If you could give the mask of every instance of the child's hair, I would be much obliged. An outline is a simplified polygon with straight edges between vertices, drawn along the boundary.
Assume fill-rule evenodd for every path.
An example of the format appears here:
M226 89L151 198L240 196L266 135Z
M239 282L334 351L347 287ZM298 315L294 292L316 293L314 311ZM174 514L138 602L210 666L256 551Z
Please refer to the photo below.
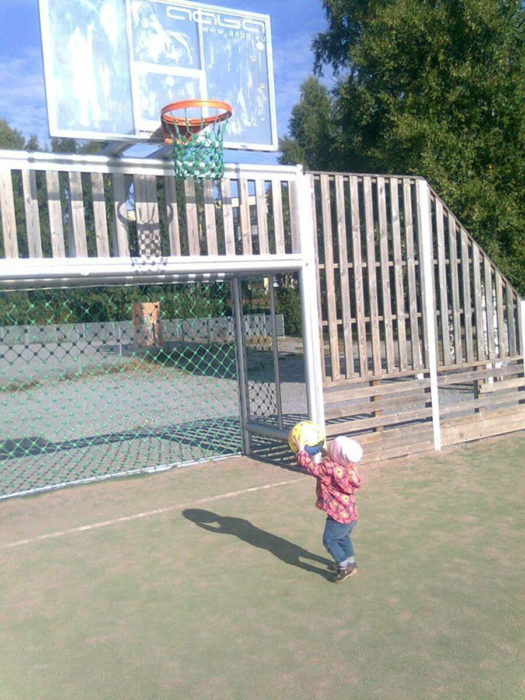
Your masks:
M338 436L328 445L328 454L332 460L344 466L349 466L358 463L361 459L363 454L363 450L361 446L357 441L345 436Z

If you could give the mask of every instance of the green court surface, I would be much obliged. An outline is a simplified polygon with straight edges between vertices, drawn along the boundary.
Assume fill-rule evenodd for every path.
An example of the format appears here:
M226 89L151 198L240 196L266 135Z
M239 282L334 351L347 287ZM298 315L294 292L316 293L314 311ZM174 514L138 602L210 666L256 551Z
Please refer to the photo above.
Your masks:
M314 480L296 471L239 457L145 477L100 483L1 503L0 577L1 633L0 697L4 700L149 700L211 698L217 700L391 698L474 698L506 700L524 697L523 525L525 434L521 433L409 460L362 468L365 483L359 496L360 520L354 536L359 574L340 584L330 582L321 541L323 515L314 508Z

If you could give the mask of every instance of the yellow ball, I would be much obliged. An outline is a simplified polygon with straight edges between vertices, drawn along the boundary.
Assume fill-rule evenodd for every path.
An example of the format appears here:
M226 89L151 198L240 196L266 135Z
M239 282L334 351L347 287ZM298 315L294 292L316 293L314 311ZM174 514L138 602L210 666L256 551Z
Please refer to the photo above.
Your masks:
M325 434L322 427L311 421L307 420L303 420L293 426L289 434L289 446L294 453L297 452L294 440L298 440L304 444L306 451L310 454L315 454L321 450L325 441Z

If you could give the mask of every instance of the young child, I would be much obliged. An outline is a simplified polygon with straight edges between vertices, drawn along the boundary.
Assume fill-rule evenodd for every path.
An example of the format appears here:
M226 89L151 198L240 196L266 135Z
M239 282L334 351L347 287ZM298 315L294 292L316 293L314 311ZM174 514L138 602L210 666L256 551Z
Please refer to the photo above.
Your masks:
M296 441L298 465L317 479L316 491L317 497L316 506L327 514L323 537L323 545L335 561L337 568L333 582L341 582L357 572L354 551L350 535L357 522L358 514L354 493L361 486L362 480L355 466L361 460L363 452L362 447L354 440L345 436L341 436L334 439L323 452L313 456L306 451L304 445Z

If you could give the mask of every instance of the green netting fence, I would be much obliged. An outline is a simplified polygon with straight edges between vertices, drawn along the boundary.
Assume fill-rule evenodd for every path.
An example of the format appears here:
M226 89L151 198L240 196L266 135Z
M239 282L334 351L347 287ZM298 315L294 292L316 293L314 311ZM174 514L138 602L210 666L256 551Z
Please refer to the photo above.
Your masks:
M231 308L231 291L228 283L195 284L1 292L0 304L0 498L110 477L156 470L242 452L235 342Z

